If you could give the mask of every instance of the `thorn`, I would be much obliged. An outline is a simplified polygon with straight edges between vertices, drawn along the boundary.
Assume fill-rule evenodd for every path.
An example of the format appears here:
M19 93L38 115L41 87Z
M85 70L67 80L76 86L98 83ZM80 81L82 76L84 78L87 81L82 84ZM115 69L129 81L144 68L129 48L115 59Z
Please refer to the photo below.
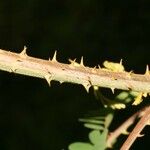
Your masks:
M64 81L59 81L60 84L64 83Z
M119 64L122 66L122 59L121 59Z
M88 82L88 84L83 83L85 84L82 84L83 86L87 92L88 93L89 93L89 89L91 86Z
M83 60L83 56L81 57L80 66L84 66Z
M144 92L142 96L145 97L149 96L148 95L148 93Z
M80 64L76 62L76 59L73 60L69 59L70 64L71 62L70 66L74 68L75 67L80 67Z
M46 80L49 86L51 86L52 76L49 72L48 74L43 77L46 79Z
M130 72L127 72L127 77L130 78L131 78L131 76L133 73L132 69Z
M150 75L149 66L147 64L146 67L145 75Z
M113 88L112 86L111 90L114 95L114 93L115 88Z
M102 66L98 65L98 68L101 69L101 67Z
M27 56L26 49L27 51L27 47L25 45L24 48L20 54L21 57L26 57Z
M138 137L143 137L145 135L143 134L139 134Z
M52 59L52 62L57 62L56 58L57 52L58 51L55 51Z

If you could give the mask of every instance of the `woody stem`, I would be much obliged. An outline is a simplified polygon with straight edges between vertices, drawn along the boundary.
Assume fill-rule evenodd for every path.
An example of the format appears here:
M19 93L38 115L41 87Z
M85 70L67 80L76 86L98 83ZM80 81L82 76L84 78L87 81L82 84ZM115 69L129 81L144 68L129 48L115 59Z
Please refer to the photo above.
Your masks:
M143 75L125 72L116 72L104 70L100 68L94 69L96 68L84 67L83 62L77 65L74 61L69 64L59 63L56 59L50 60L45 60L27 56L25 52L20 53L20 54L7 51L3 50L0 50L0 70L2 70L19 74L31 76L45 79L50 83L51 80L55 80L61 82L69 82L83 85L87 90L88 92L89 87L94 86L104 87L108 88L117 89L130 90L150 93L150 75L146 74Z

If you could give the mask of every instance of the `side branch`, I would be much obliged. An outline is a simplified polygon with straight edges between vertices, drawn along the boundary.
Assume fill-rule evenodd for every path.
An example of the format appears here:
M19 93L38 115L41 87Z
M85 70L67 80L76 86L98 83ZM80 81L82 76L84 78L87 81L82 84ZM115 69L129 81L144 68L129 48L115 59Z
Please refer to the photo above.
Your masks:
M143 130L145 126L149 124L150 116L150 106L148 106L144 112L143 117L142 117L134 128L133 130L129 135L127 139L123 144L120 150L128 150L136 139L137 137L141 136L140 134L142 130Z
M82 58L80 63L70 60L71 64L67 64L59 63L56 59L56 52L52 60L45 60L32 57L28 56L26 53L26 48L24 48L24 50L19 54L3 50L0 50L0 70L2 70L19 74L31 76L46 79L49 84L50 84L51 80L59 81L60 83L65 82L69 82L83 85L87 91L88 91L91 86L105 87L107 88L116 89L131 90L146 93L150 93L150 78L149 71L145 74L144 75L131 73L129 72L114 72L109 70L105 70L100 68L92 68L84 66Z
M111 148L113 144L113 143L115 140L116 139L122 134L128 134L128 131L127 131L130 126L135 122L135 120L140 118L144 116L142 115L145 115L145 111L146 113L149 107L150 109L150 106L146 106L134 114L129 118L120 126L114 131L110 133L110 135L108 137L107 142L107 146ZM137 136L134 135L133 137L132 133L133 135L132 131L130 135L132 135L132 137L127 141L129 142L133 141L132 139L138 138L136 137L140 134L135 135ZM126 143L127 146L130 146L128 145L130 144ZM140 128L139 130L141 130Z

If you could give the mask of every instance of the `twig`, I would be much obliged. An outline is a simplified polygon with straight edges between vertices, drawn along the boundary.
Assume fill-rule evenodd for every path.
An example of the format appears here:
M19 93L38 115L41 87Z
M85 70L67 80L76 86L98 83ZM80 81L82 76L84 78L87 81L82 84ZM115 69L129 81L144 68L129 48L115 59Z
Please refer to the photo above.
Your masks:
M148 106L147 106L143 108L139 111L134 114L129 118L120 126L114 131L112 132L111 133L108 137L107 142L107 146L111 148L113 144L114 141L122 134L127 134L128 133L127 130L134 122L137 118L142 117L146 110L147 110Z
M127 139L122 146L120 150L129 150L129 149L133 143L136 139L138 137L139 137L141 132L148 123L149 123L150 119L150 106L148 106L145 111L143 117L142 117L134 128L133 130L129 135Z
M83 85L88 92L91 86L108 87L106 88L117 89L130 90L142 92L150 93L150 77L149 73L143 74L145 75L136 74L128 72L116 72L100 69L102 68L93 68L85 67L83 63L83 59L82 58L80 63L70 60L71 64L67 64L59 63L56 59L56 52L54 55L52 60L44 60L36 58L30 57L26 54L26 48L24 48L24 50L19 54L3 50L0 50L0 70L2 70L20 74L46 79L49 84L50 84L51 80L55 80L61 82L59 83L65 82L69 82Z

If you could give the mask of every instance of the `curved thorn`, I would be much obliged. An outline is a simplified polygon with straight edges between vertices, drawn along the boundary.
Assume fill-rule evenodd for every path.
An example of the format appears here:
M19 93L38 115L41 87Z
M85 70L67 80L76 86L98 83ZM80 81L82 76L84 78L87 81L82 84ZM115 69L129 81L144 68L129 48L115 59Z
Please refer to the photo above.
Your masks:
M46 79L46 80L49 86L51 86L52 76L52 75L48 73L48 74L43 77Z
M87 92L88 94L89 92L89 88L92 86L89 84L82 84L85 89Z
M145 135L143 134L139 134L138 137L143 137Z
M25 45L24 48L20 54L20 56L24 56L23 57L27 56L26 49L27 51L27 47Z

